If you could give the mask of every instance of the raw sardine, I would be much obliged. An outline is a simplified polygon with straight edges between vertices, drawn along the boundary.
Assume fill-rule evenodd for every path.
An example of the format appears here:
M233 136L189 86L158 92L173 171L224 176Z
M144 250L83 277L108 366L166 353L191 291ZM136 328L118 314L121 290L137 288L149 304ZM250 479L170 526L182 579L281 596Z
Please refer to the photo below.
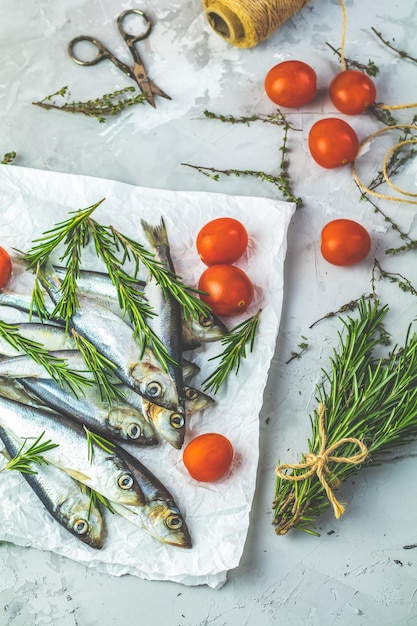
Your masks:
M33 473L22 473L23 476L44 505L53 518L77 538L93 548L100 549L103 545L104 535L103 520L99 510L79 482L53 465L30 462L29 467ZM13 458L21 451L22 441L14 437L10 433L0 428L1 437L9 455Z
M22 439L31 438L37 439L41 433L45 433L45 437L58 446L44 454L47 461L63 470L71 476L109 499L123 504L140 505L144 504L144 496L139 486L133 477L131 472L122 459L114 452L107 451L93 441L91 445L92 454L90 453L85 432L82 426L61 415L39 407L28 406L4 397L0 396L0 428L4 431Z

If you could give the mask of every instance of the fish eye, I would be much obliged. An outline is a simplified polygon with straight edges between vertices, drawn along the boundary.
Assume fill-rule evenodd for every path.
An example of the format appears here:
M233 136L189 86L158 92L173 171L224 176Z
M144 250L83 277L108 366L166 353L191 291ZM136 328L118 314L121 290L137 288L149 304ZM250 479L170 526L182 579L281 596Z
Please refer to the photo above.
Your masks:
M130 423L126 431L129 438L134 439L134 440L140 437L142 433L141 429L138 424L134 423L131 424Z
M160 396L162 392L162 388L161 384L155 381L150 382L146 387L146 391L147 395L153 398Z
M204 314L206 315L200 315L199 320L200 325L203 327L209 327L213 322L213 315L209 314Z
M179 515L175 514L170 514L166 519L166 524L169 529L176 530L181 528L183 524L182 518Z
M73 528L76 534L81 535L83 535L87 533L89 526L87 521L83 519L79 519L78 521L77 519L73 525Z
M194 400L198 397L198 393L196 389L191 388L187 388L185 391L185 396L187 400Z
M133 485L133 478L130 474L126 473L124 473L119 477L117 482L119 487L124 490L129 490Z
M182 414L178 413L172 413L170 417L170 423L173 428L179 429L183 427L185 423L184 417Z

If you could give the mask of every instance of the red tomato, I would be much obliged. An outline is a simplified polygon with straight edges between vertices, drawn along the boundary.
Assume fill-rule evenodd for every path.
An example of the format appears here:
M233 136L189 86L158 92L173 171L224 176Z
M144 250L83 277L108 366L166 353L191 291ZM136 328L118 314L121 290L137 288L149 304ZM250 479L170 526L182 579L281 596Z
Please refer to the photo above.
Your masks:
M326 118L318 121L311 127L308 139L308 143L311 155L316 162L322 167L332 169L350 163L356 158L359 148L359 140L353 128L343 120L336 118Z
M311 101L315 97L317 86L317 79L315 71L307 64L300 61L293 60L291 61L285 61L276 65L270 69L265 78L265 90L271 101L280 106L291 108L301 107Z
M252 282L244 271L234 265L222 264L209 266L201 275L198 285L198 289L206 293L201 293L200 297L205 303L209 305L214 313L221 316L230 316L245 312L254 297L254 288Z
M332 264L340 266L347 266L355 264L365 259L371 248L371 239L366 229L360 224L352 220L346 219L336 219L326 224L323 229L321 235L321 253L325 260Z
M232 263L239 259L246 249L248 242L248 235L246 230L242 223L233 218L224 217L215 219L206 224L199 232L197 236L196 243L197 250L203 263L209 266L216 264L227 264Z
M362 72L357 70L344 70L335 76L329 86L329 93L331 101L336 108L343 113L350 115L359 114L366 110L376 100L376 88L371 78Z
M6 286L11 276L12 270L12 266L11 259L7 251L2 247L0 247L0 289Z
M191 440L186 447L183 453L183 462L189 473L194 479L203 482L209 482L217 480L223 476L231 466L233 459L233 448L231 443L227 438L220 434L216 433L206 433L198 436Z

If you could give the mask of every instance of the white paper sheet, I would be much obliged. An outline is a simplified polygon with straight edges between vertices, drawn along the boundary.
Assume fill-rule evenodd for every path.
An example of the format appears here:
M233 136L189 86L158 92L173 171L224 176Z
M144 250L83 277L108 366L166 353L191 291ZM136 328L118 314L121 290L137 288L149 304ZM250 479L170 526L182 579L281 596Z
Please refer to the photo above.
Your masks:
M229 329L262 307L261 320L254 350L242 364L238 375L230 377L226 387L217 394L215 407L190 417L185 443L201 433L219 432L231 440L235 453L232 468L228 475L214 483L199 483L190 478L182 463L182 453L163 443L156 447L136 450L138 457L168 488L185 516L193 541L193 548L189 550L164 545L120 517L105 512L106 538L103 549L97 551L79 542L50 517L24 480L16 471L0 473L0 540L52 551L113 575L131 574L146 579L177 581L189 585L206 584L217 589L225 583L227 571L239 565L248 529L249 517L255 486L258 457L259 414L280 321L283 292L283 267L286 249L286 233L295 205L264 198L242 197L214 193L180 192L141 188L110 180L27 169L8 165L0 167L0 185L1 245L10 251L14 248L27 251L34 239L58 222L67 218L69 212L89 206L101 199L106 198L94 214L95 220L110 225L147 245L140 224L140 218L156 224L162 215L166 223L176 270L187 284L195 287L205 267L199 259L194 242L199 229L214 217L232 216L243 221L248 231L250 240L247 252L236 264L246 271L256 286L255 300L243 317L225 319ZM213 370L207 359L222 352L221 344L213 343L189 354L201 367L201 374L192 382L195 387ZM25 291L20 278L15 278L11 287ZM99 267L92 256L85 256L89 268ZM0 315L10 320L14 314L2 308Z

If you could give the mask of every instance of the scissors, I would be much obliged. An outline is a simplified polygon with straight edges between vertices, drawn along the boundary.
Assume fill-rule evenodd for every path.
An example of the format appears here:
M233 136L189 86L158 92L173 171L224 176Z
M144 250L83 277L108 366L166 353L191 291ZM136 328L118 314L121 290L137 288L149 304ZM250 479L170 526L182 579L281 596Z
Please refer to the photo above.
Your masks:
M134 61L133 67L128 66L111 53L99 40L91 36L83 35L76 37L69 42L68 47L68 51L69 55L73 61L80 65L87 66L94 65L105 59L109 60L113 63L124 73L136 82L142 92L146 94L148 102L156 109L154 94L171 100L171 98L156 85L148 76L140 56L135 45L136 43L145 39L149 36L152 26L151 21L147 15L142 11L138 9L130 9L124 11L118 16L117 21L118 29L126 44ZM143 32L138 35L134 35L127 33L123 26L123 22L126 16L136 14L141 16L145 22L145 28ZM85 61L77 57L74 53L74 46L78 43L84 41L91 42L97 49L97 56L90 60Z

